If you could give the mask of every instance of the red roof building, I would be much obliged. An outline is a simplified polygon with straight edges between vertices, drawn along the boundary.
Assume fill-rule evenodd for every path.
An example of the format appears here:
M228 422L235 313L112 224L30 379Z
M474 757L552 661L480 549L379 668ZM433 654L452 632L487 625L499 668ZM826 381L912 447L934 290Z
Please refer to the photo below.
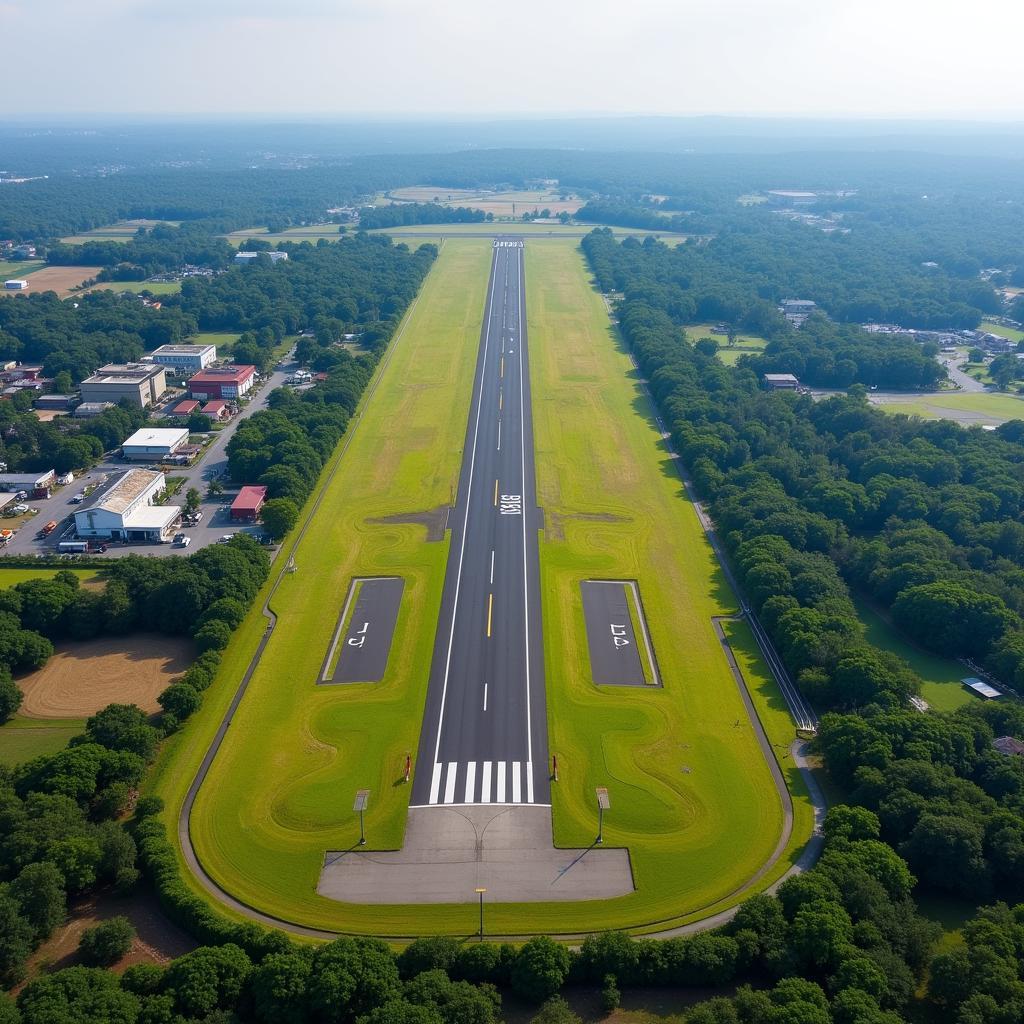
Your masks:
M178 416L190 416L193 412L197 410L199 406L199 402L192 400L185 400L178 403L171 411L171 415Z
M194 375L188 382L188 389L192 398L200 400L213 399L237 399L245 395L253 386L257 368L252 365L240 365L217 368L209 367Z
M202 408L202 413L219 420L223 420L229 418L231 410L228 402L222 399L214 399L207 402Z
M263 486L243 486L231 506L230 515L232 520L254 521L258 518L260 510L266 499L267 488Z

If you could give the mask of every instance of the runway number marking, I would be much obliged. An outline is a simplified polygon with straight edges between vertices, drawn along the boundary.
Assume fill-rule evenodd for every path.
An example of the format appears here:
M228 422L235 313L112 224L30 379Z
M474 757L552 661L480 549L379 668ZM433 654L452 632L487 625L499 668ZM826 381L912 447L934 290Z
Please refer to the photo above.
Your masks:
M520 494L501 494L500 514L505 515L521 515L522 511L522 499Z
M614 646L617 648L628 646L630 642L626 637L627 631L627 627L624 625L610 624L610 627Z

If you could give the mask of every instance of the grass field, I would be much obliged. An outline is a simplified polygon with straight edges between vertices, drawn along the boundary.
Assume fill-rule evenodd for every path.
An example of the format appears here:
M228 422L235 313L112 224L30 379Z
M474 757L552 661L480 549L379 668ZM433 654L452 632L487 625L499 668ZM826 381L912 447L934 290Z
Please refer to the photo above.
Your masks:
M181 221L159 221L147 219L134 219L103 226L74 235L64 237L60 240L67 244L85 244L89 242L104 241L125 242L130 240L137 232L140 227L152 228L158 224L166 224L172 226L180 226Z
M550 743L562 776L553 796L556 844L585 846L593 836L593 787L607 784L613 806L604 826L608 842L628 846L639 892L604 904L597 919L605 927L683 916L726 899L768 859L782 830L782 809L712 624L712 617L733 612L737 606L675 473L627 354L615 339L601 297L590 287L588 270L574 246L527 247L527 294L539 499L549 525L540 543ZM597 688L591 683L579 582L590 575L638 580L664 689ZM794 737L792 724L744 626L732 629L741 665L764 709L771 738L786 748ZM810 817L800 805L796 830L800 846L809 833Z
M143 282L124 281L120 282L106 282L95 285L88 291L105 290L139 293L146 291L157 296L171 294L176 294L181 291L181 281L167 282Z
M453 238L462 235L474 236L484 234L489 237L506 234L522 235L534 241L549 238L558 240L577 239L599 225L589 224L561 225L537 224L517 222L484 222L480 223L433 225L409 225L385 229L373 229L369 233L395 235L398 242L412 243L415 239L409 236L428 236ZM611 232L617 237L645 237L652 235L667 243L681 243L691 236L669 231L647 231L636 229L613 227Z
M663 451L624 354L613 342L606 314L573 245L528 249L531 343L541 500L564 515L611 507L641 519L633 524L564 522L563 537L542 541L546 651L553 748L569 759L556 795L556 841L587 845L593 838L592 783L610 785L614 807L605 824L610 841L635 843L631 853L642 891L622 900L574 904L492 905L487 922L496 933L598 929L682 915L728 897L772 853L781 827L781 808L748 724L733 726L745 716L709 617L735 607ZM240 900L283 918L325 928L396 935L471 930L472 906L354 908L314 893L324 851L351 846L359 832L350 804L357 787L372 790L366 825L374 847L395 848L401 844L409 793L399 780L407 751L414 760L449 542L425 544L422 526L368 525L367 518L446 505L457 482L491 248L486 239L446 243L317 515L295 553L298 572L286 576L272 603L279 622L192 813L191 834L205 869ZM673 673L664 691L598 694L588 680L577 582L582 572L638 576L663 673ZM407 586L385 678L381 684L316 688L315 682L352 575L404 575ZM255 610L236 634L202 710L164 747L148 788L166 799L165 819L172 830L188 785L265 625ZM748 635L735 638L774 742L786 747L794 733ZM810 832L810 808L797 790L794 850ZM610 429L623 447L618 458L601 437ZM600 456L588 471L579 460L592 450ZM791 849L763 883L789 866ZM662 581L650 567L672 560ZM564 424L566 400L578 416Z
M1024 331L999 325L990 321L983 321L979 330L981 330L1004 337L1016 342L1024 341Z
M8 261L0 260L0 282L10 279L21 279L45 266L44 262L40 260L18 261Z
M904 659L923 681L921 696L937 710L944 711L954 710L976 699L962 686L961 679L970 674L966 668L954 660L930 654L909 641L866 602L858 597L854 601L860 620L866 628L866 638L872 645L895 654Z
M78 569L64 570L53 567L38 569L7 568L0 566L0 589L7 589L25 581L37 579L51 579L59 571L72 571L84 583L95 578L96 574L95 570L89 569Z
M728 347L728 336L712 333L712 328L716 325L711 323L686 325L687 336L692 343L704 337L710 337L717 341L721 347L718 352L718 357L721 362L727 365L735 365L741 355L762 352L767 344L767 340L760 336L744 333L737 333L735 347Z
M921 416L925 418L949 418L965 425L976 424L999 424L1012 419L1024 419L1024 400L1007 393L973 392L954 392L919 396L908 396L908 401L896 400L889 396L874 404L887 412Z
M59 297L64 298L85 281L95 276L102 269L97 266L47 266L41 269L37 269L29 276L25 278L28 283L28 289L18 292L7 293L14 295L23 295L48 291L55 291Z
M535 209L539 211L547 209L555 216L562 212L575 213L583 204L583 200L576 197L568 190L540 189L536 190L492 191L453 189L427 185L402 188L388 192L384 198L400 201L426 203L436 202L441 205L452 207L464 207L481 210L498 218L510 218ZM568 196L565 200L560 199L561 194Z
M343 237L340 231L340 225L330 223L318 225L308 225L290 228L285 231L271 234L264 225L229 233L224 236L232 245L238 247L250 238L258 238L275 244L282 241L299 242L308 241L314 243L323 237L331 241L336 241Z
M84 728L84 719L35 719L18 715L0 727L0 765L12 765L24 762L38 756L51 754L63 749L72 737L82 732Z

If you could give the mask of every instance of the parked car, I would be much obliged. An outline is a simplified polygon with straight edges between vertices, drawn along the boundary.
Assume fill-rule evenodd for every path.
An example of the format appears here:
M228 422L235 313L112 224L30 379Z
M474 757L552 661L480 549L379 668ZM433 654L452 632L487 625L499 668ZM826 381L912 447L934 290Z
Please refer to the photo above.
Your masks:
M227 534L221 536L218 541L218 543L227 543L231 541L236 534Z
M20 515L30 512L29 506L22 504L17 504L11 510L12 514L16 515Z
M192 538L183 533L177 533L173 540L173 546L178 547L185 548L189 546Z
M83 502L85 498L84 492L73 495L69 502L72 504L79 504Z
M15 498L20 501L28 498L28 492L25 490L20 490L15 494Z

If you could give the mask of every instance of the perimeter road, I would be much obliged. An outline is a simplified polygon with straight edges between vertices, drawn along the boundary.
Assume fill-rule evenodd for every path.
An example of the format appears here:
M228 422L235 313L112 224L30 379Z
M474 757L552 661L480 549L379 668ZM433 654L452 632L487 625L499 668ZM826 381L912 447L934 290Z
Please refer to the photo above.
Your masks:
M410 806L550 803L541 627L535 477L525 316L523 242L519 238L496 238L465 446L449 556Z

